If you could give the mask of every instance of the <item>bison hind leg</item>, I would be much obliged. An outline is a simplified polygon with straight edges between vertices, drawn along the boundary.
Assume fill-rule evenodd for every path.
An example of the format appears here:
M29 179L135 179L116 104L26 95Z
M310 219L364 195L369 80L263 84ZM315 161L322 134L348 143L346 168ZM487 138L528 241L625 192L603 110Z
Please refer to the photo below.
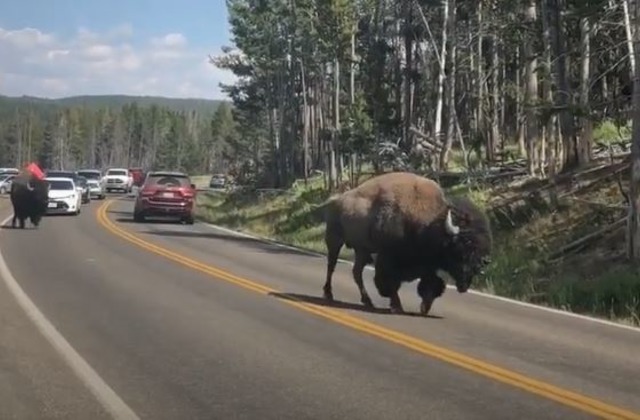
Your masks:
M332 277L336 267L340 251L344 243L340 235L332 234L328 231L325 235L325 241L327 248L327 264L326 279L323 288L323 294L324 298L330 301L333 301L332 284Z
M361 303L370 308L374 307L373 303L364 285L362 274L365 266L372 259L371 255L368 251L360 249L356 249L355 254L355 259L354 264L352 270L352 274L361 296Z
M24 229L25 228L26 220L24 217L20 217L19 220L19 225L20 229Z

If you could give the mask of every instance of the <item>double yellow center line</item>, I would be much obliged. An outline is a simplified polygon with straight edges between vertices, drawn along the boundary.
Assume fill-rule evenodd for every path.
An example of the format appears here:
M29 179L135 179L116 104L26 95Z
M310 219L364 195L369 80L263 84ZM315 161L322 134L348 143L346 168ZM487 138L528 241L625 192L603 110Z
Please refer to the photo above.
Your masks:
M427 342L334 309L322 307L301 301L292 297L280 301L292 306L350 328L402 346L426 356L431 357L503 383L605 419L617 419L640 420L640 413L635 413L565 389L540 381L506 369ZM222 280L261 294L278 293L275 289L238 276L208 264L200 262L149 242L121 228L109 219L107 212L113 201L108 199L97 211L97 219L99 224L111 233L141 248L216 279Z

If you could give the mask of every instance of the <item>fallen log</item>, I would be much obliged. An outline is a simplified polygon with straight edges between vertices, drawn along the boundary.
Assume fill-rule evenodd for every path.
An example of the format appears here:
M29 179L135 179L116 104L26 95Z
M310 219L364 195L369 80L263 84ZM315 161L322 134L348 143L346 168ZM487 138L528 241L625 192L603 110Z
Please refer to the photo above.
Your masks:
M598 230L580 238L564 246L548 257L550 261L556 260L567 255L567 254L578 251L584 248L594 241L601 238L603 236L616 230L620 229L626 225L627 217L624 217L617 221Z

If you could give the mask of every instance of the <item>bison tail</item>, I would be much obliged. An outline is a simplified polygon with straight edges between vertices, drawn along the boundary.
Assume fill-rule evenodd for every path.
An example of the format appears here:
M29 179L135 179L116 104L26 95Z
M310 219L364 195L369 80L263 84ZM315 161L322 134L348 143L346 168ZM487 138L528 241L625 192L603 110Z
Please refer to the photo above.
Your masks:
M316 222L325 222L327 219L326 215L328 211L330 211L331 207L334 205L335 201L339 196L339 194L333 195L323 202L312 207L309 213L312 220Z

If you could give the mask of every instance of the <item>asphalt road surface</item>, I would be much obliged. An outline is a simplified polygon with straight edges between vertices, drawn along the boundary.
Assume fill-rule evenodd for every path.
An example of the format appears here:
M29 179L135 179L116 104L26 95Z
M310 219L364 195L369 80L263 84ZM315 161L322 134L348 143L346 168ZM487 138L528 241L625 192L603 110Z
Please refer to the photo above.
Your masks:
M334 297L344 303L328 306L320 298L325 271L325 259L225 232L200 223L191 226L167 223L132 223L132 201L106 201L84 206L82 215L46 217L38 230L0 230L0 250L11 275L0 284L0 419L97 419L115 417L149 419L520 419L640 418L640 331L585 320L482 296L449 290L434 305L430 318L363 311L347 264L339 264L334 283ZM402 288L405 311L417 311L419 303L414 283ZM386 309L389 302L378 297L368 271L365 282L377 307ZM17 288L25 292L20 301L15 298Z

